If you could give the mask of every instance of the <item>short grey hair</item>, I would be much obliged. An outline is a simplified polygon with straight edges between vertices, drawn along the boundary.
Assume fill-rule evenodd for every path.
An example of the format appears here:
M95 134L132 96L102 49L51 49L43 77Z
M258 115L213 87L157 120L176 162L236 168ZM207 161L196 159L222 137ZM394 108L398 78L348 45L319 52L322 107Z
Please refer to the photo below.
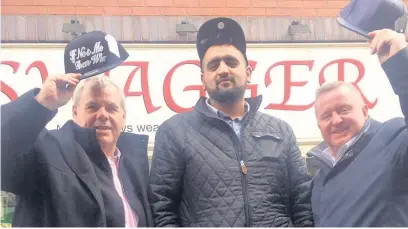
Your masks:
M337 82L332 82L325 84L316 90L315 96L315 100L317 100L321 95L334 90L337 89L344 87L349 89L352 91L356 92L361 95L361 94L357 88L351 83L347 83L342 81L335 81Z
M120 95L121 99L121 104L120 104L124 111L126 111L125 101L125 97L120 87L115 83L108 77L102 74L96 76L94 76L80 81L75 90L73 96L73 105L76 106L79 104L82 92L86 84L91 84L91 86L96 86L99 88L103 88L109 85L115 87Z

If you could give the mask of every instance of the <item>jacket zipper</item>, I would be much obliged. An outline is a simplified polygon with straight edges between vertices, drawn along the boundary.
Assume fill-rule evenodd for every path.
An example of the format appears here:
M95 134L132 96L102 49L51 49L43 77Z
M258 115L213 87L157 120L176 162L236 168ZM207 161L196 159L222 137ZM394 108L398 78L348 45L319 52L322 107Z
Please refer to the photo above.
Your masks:
M242 148L240 141L237 145L239 146L239 150L235 152L238 152L236 156L237 156L239 166L241 170L241 179L243 191L244 202L244 206L246 222L246 227L251 227L251 224L249 211L249 207L248 188L247 175L248 171L247 166L246 166L244 161L241 156L242 154L241 150ZM237 136L235 136L235 139L237 139Z
M237 153L236 153L238 164L241 170L241 181L243 190L244 204L245 215L246 223L246 227L251 227L250 212L249 202L248 191L248 182L247 177L248 169L242 157L242 145L240 140L233 129L228 125L232 131L234 136L233 139L235 139L235 141L237 141L235 145L239 147L235 147ZM241 132L242 134L242 129L243 125L241 125Z
M227 125L234 135L233 138L235 142L234 146L237 158L238 165L240 168L242 173L241 178L241 184L243 189L244 203L245 217L246 223L246 227L251 227L252 224L250 218L249 200L248 195L248 186L247 175L248 171L244 161L241 156L242 154L242 145L239 138L238 137L232 127L223 120L217 117L212 117L220 121ZM244 120L243 118L241 125L241 134L243 129ZM237 150L237 146L239 147Z
M250 210L249 206L248 189L247 172L247 168L243 160L242 159L240 163L241 165L241 170L243 174L242 176L243 178L243 188L245 212L247 227L251 227Z
M248 174L247 173L247 169L246 165L245 165L243 160L240 161L241 167L241 169L244 175Z

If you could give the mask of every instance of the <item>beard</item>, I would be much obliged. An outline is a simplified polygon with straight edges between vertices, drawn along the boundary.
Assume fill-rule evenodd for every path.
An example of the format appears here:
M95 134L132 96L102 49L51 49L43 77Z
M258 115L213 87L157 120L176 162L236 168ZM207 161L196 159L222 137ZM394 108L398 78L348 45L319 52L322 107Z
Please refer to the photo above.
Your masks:
M230 88L224 89L218 87L219 83L217 83L217 85L216 89L212 90L210 89L206 86L208 94L211 100L212 99L221 104L231 105L237 102L243 98L246 90L247 85L245 84L240 86L236 86L235 81L235 80L230 81L233 83L234 87Z

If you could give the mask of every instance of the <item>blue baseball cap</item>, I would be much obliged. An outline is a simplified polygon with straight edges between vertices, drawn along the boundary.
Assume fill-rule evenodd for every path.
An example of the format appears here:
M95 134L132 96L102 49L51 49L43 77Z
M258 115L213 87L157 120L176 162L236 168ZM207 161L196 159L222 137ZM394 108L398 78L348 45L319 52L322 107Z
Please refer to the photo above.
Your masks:
M341 10L340 15L337 19L338 23L342 26L367 38L371 39L367 34L375 30L390 29L400 33L405 33L405 28L407 24L407 10L402 0L353 0Z

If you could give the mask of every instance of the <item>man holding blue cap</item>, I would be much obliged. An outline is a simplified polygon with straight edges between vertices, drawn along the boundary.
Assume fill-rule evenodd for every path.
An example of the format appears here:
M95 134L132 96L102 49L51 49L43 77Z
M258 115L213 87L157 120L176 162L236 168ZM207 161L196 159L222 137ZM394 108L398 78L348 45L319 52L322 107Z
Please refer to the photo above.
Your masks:
M192 111L175 115L160 126L156 136L150 179L149 198L151 202L155 226L212 227L264 227L313 226L310 202L310 177L304 160L296 143L296 139L290 126L283 121L257 111L262 101L262 97L244 99L245 90L251 79L252 70L248 64L244 32L237 22L229 18L215 18L204 23L198 31L196 44L201 66L201 79L210 98L201 97Z
M407 129L408 105L408 51L405 35L401 32L405 31L406 19L406 8L400 0L354 0L342 11L341 16L344 20L338 20L346 27L363 35L369 39L372 54L377 54L380 64L387 76L395 93L399 98L401 109L405 118L395 118L382 123L369 117L367 106L357 88L350 83L336 82L325 84L316 92L315 112L318 125L324 141L307 153L311 162L319 168L313 179L312 208L316 227L406 227L408 223L408 133Z
M346 27L353 27L352 31L358 31L370 39L371 54L377 54L380 64L387 76L395 93L399 98L401 109L405 118L395 118L382 123L369 117L368 110L359 91L351 83L336 82L323 85L317 92L315 107L317 123L323 137L324 141L313 149L307 154L310 158L320 168L313 179L312 207L315 224L319 227L406 227L408 223L408 133L407 128L408 118L408 50L405 35L400 33L405 26L403 22L406 10L402 3L394 0L374 1L361 0L351 2L342 15L347 17ZM378 24L379 18L370 22L373 12L380 12L388 15ZM375 8L361 12L368 12L368 14L356 16L363 6ZM390 15L386 13L399 12L399 15ZM400 29L395 29L394 23L399 25ZM369 32L373 28L378 30Z
M37 88L27 92L14 101L1 106L1 189L16 194L18 198L13 220L13 226L18 227L142 227L153 226L150 207L147 196L148 169L147 148L148 136L120 132L126 119L125 99L120 90L108 77L100 74L117 66L127 58L128 54L112 36L96 30L79 37L66 46L65 55L66 75L48 76L41 89ZM49 131L45 128L47 124L57 113L59 108L65 105L73 97L72 120L67 121L61 129Z

